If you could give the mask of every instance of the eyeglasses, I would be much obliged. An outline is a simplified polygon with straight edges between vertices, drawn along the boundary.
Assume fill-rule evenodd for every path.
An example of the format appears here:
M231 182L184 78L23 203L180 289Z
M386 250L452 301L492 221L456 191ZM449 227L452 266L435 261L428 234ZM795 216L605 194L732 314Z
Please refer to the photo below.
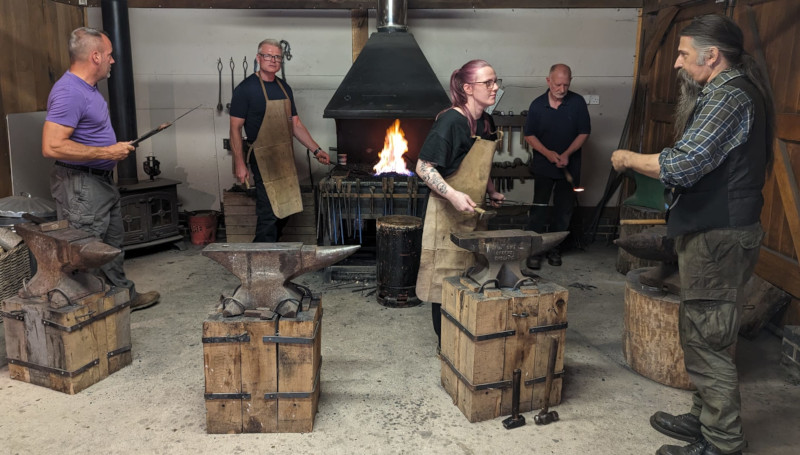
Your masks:
M487 89L491 90L495 84L499 87L498 88L502 86L502 79L494 79L492 80L481 81L469 82L466 83L470 84L484 84Z
M267 61L280 62L282 62L284 56L280 55L274 55L259 53L256 55L258 55L263 59Z

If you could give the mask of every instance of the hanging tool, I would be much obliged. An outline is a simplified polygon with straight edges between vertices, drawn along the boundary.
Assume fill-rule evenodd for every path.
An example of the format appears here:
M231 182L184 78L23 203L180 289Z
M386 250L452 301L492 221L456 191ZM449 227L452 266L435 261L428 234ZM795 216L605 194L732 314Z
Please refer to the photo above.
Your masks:
M244 76L243 77L243 81L247 78L248 74L247 75L248 63L246 55L243 60L243 72Z
M512 152L512 136L513 126L509 125L508 128L507 148L507 152L508 152L510 156Z
M550 396L552 389L552 385L554 374L559 341L557 337L550 337L550 346L548 364L546 375L544 406L540 413L534 416L535 423L541 425L546 425L552 422L560 420L557 411L549 411Z
M356 188L357 214L358 230L358 234L359 244L363 243L362 236L363 222L361 212L361 183L359 177L356 180Z
M201 104L184 113L179 116L170 122L164 123L153 129L141 136L130 142L135 148L141 142L160 132L169 127L181 118L203 105ZM219 105L218 108L219 111Z
M217 111L222 113L223 109L223 105L221 101L222 76L221 74L222 74L223 65L220 57L218 60L217 66L219 74L219 85L218 98Z
M279 44L280 44L282 51L283 60L288 61L292 59L291 49L290 48L290 44L285 40L281 40ZM286 80L284 72L284 65L281 65L281 79Z
M389 213L393 215L394 213L394 177L389 177L388 182L388 187L390 200L389 201L390 206L389 209Z
M234 88L234 74L235 64L232 57L231 56L229 64L231 71L231 92L233 96Z

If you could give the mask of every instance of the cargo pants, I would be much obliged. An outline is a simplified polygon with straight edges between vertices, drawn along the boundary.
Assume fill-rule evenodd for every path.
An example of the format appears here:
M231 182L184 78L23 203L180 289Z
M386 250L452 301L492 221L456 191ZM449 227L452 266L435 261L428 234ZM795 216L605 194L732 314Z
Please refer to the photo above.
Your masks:
M737 367L729 349L736 341L744 298L742 290L752 273L758 258L763 232L759 223L742 228L719 229L679 236L676 240L682 294L679 315L679 331L681 345L684 351L685 365L690 378L697 390L693 396L693 406L690 412L699 417L704 437L726 454L745 447L740 415L741 405Z
M69 221L70 227L90 233L108 245L121 249L124 238L124 227L121 213L120 194L110 175L105 177L54 165L50 178L51 194L56 202L58 219L65 219ZM129 289L131 301L136 295L134 283L126 277L123 267L124 252L99 268L102 273L113 286Z

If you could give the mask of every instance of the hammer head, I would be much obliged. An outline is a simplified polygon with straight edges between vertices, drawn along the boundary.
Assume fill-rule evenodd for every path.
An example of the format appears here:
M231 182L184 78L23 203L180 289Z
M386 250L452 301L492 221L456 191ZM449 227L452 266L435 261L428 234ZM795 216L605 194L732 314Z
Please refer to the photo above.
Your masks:
M479 220L484 221L488 220L496 216L497 212L493 210L487 210L480 207L474 207L474 210L477 215Z
M559 420L559 417L557 411L553 411L545 412L544 410L538 414L534 416L534 420L537 425L545 425Z

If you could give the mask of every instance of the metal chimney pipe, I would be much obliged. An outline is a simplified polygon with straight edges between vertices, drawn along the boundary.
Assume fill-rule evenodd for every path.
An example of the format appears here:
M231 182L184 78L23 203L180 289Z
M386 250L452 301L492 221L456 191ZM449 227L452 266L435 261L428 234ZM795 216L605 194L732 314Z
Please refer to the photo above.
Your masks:
M138 135L133 77L128 10L127 0L101 0L101 8L103 27L108 34L113 47L113 54L115 63L112 67L111 76L108 80L110 118L118 141L129 141L135 139ZM119 185L130 185L138 183L136 154L133 150L126 159L118 163L117 168Z
M378 0L377 11L377 28L378 32L406 32L408 28L407 25L407 0Z

